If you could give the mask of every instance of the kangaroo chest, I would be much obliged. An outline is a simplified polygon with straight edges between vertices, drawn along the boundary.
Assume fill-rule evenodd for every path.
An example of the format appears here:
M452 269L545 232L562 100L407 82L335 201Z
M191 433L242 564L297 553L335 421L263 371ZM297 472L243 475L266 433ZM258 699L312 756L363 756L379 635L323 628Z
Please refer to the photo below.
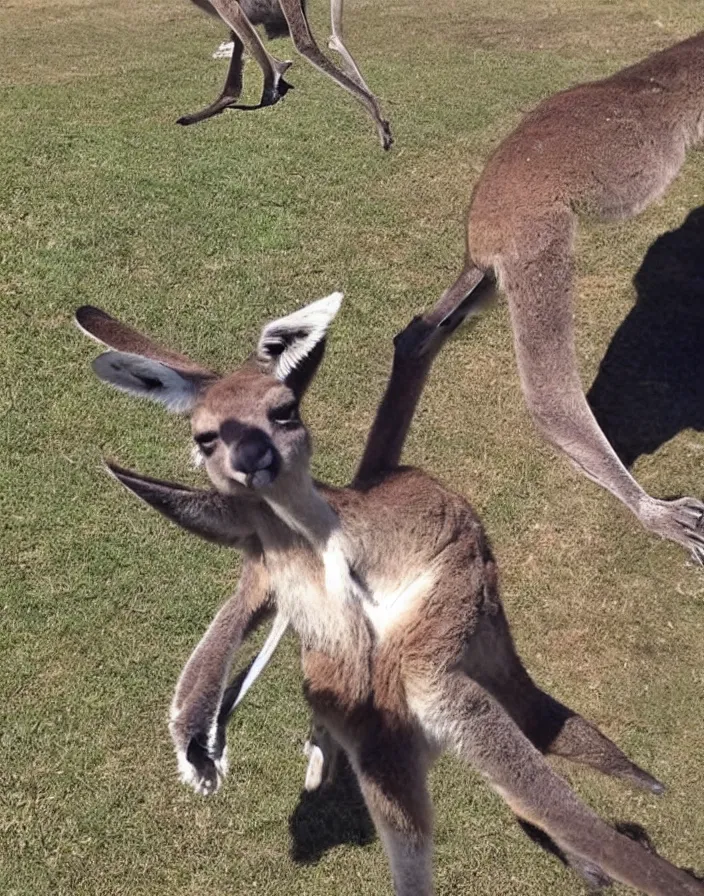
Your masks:
M398 574L383 570L368 570L354 562L343 537L331 537L321 551L308 547L266 558L278 606L284 611L307 646L328 649L337 644L359 640L353 631L362 625L368 629L376 642L380 642L420 610L423 600L435 584L435 575L430 567Z

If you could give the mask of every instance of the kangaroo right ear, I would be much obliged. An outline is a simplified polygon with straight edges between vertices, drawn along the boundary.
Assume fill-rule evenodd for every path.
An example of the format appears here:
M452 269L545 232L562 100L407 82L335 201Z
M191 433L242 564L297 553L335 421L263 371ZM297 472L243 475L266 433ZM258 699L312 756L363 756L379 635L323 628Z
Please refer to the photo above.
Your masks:
M261 333L256 352L257 359L266 371L289 386L299 397L304 393L316 371L323 355L327 329L339 310L344 295L340 292L335 292L284 317L266 324Z
M139 397L145 397L162 403L170 410L177 413L189 413L195 405L202 391L218 378L217 374L197 364L186 357L162 347L144 335L118 321L94 306L83 306L76 312L75 321L80 330L94 340L116 350L102 354L93 363L93 370L99 378L118 389Z

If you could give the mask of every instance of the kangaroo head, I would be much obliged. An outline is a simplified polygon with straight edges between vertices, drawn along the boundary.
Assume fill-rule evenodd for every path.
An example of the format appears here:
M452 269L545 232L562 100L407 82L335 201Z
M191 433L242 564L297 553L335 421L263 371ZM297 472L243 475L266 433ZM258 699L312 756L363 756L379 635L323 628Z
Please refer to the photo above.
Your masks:
M339 309L343 294L334 293L263 327L255 350L234 373L223 376L157 344L91 305L79 308L75 320L82 331L110 349L95 360L92 367L99 378L118 389L162 403L171 411L190 415L196 449L216 490L225 494L242 494L270 488L285 487L286 481L308 475L311 452L310 436L299 415L299 404L323 357L326 330Z

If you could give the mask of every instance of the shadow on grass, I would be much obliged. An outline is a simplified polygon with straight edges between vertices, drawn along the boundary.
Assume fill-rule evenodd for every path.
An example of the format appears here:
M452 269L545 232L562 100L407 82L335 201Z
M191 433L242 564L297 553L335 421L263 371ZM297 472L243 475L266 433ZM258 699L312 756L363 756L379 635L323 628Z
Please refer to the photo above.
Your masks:
M704 432L704 377L701 366L704 359L704 205L691 212L679 229L662 234L649 248L634 281L637 293L636 303L613 337L588 396L589 403L602 429L623 462L629 467L643 454L650 454L687 427Z
M297 805L289 820L289 829L291 837L290 853L294 862L302 864L313 863L319 860L327 850L342 844L365 845L375 840L375 831L353 772L344 756L340 755L335 775L331 783L312 793L302 791Z

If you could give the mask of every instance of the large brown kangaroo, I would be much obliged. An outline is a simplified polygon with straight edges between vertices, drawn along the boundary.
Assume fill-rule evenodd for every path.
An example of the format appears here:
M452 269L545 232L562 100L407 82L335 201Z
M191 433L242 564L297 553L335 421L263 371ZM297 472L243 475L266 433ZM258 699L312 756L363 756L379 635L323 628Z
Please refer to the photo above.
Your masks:
M617 879L653 896L704 896L704 885L609 825L581 803L566 782L551 770L542 753L564 756L658 793L663 786L632 762L594 726L535 686L517 655L499 597L495 562L480 523L468 503L421 471L398 466L402 442L432 359L466 309L448 318L445 302L399 336L391 379L358 473L350 488L334 488L311 480L311 442L298 406L321 361L326 330L340 306L340 293L264 326L252 357L225 378L167 349L94 308L80 308L76 319L86 333L111 348L93 363L97 376L121 390L160 401L173 411L190 414L193 435L214 488L202 490L150 479L112 465L111 473L132 492L188 531L244 551L245 567L237 594L221 609L181 675L172 705L170 726L183 778L205 793L214 790L226 769L221 709L235 651L257 619L276 609L279 630L290 624L301 641L306 696L316 718L347 753L390 861L398 896L429 896L432 892L432 811L426 781L429 765L446 748L476 767L528 827L542 831L571 865L593 883Z
M573 327L574 279L573 248L578 215L582 212L608 220L620 220L636 215L664 193L681 168L688 148L701 144L704 134L704 32L601 81L584 84L557 94L542 102L498 147L476 185L468 213L466 262L462 273L441 299L451 311L464 296L472 308L471 290L486 278L495 278L508 299L521 382L528 408L540 432L587 476L619 498L651 532L684 545L698 563L704 562L704 503L691 497L667 502L650 497L634 480L602 433L586 401L577 368Z

